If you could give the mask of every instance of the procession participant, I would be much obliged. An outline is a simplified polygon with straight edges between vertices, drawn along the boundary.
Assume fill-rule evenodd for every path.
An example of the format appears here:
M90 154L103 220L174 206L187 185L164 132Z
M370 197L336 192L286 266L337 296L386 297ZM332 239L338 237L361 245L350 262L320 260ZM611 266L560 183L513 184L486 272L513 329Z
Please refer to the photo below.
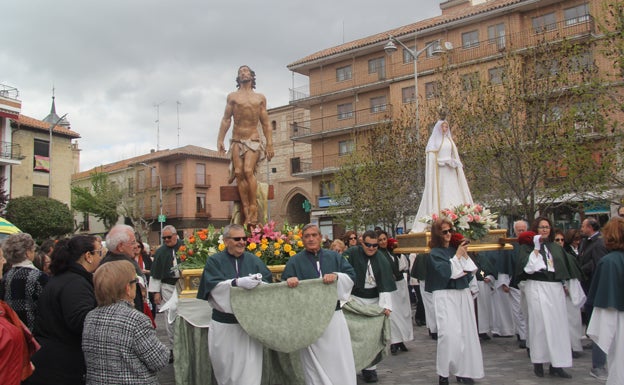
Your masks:
M254 255L245 251L247 239L244 228L240 225L233 224L226 226L223 230L223 238L226 249L208 258L204 269L198 290L197 298L209 301L212 308L212 321L209 328L208 337L208 344L211 363L215 377L219 385L260 385L262 376L263 348L259 342L249 336L240 326L232 310L230 302L230 291L232 287L239 287L249 290L253 289L262 282L272 283L272 275L264 263Z
M355 271L356 277L354 286L352 290L352 299L364 304L374 304L382 308L386 317L390 316L393 307L392 302L391 292L396 290L396 285L392 273L391 267L387 260L378 250L378 236L373 230L367 230L362 236L362 243L356 246L352 246L346 250L344 255L353 267ZM370 383L377 382L378 378L376 368L376 364L362 370L362 375L365 382Z
M310 346L300 350L300 354L306 383L311 385L356 384L355 366L349 331L346 320L341 309L341 302L349 299L355 276L355 271L348 261L336 252L321 248L321 234L317 225L307 224L302 228L304 250L296 254L287 261L282 277L287 283L289 288L296 288L301 280L321 278L326 285L336 282L338 300L334 314L328 326L320 338Z

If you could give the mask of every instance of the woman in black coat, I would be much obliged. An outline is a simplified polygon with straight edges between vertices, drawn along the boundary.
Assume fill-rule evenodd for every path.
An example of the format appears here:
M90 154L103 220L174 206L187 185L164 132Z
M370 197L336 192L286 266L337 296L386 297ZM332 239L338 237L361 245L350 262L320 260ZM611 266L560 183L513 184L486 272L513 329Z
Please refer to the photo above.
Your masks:
M54 249L50 268L53 276L44 289L39 300L39 312L35 324L35 335L42 348L31 358L36 370L24 384L84 384L86 369L81 345L84 320L88 312L97 306L92 281L92 274L98 266L102 257L102 245L94 236L78 235L71 238L59 241Z

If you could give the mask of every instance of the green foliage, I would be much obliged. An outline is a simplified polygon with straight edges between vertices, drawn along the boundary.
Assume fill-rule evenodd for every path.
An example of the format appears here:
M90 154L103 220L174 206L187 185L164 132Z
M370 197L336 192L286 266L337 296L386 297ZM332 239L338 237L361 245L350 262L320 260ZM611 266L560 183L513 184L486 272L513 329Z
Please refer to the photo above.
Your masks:
M621 132L613 128L614 91L597 67L592 55L595 42L591 40L570 42L564 39L554 42L541 41L529 49L521 50L508 49L496 63L502 74L498 85L483 81L466 88L457 68L447 64L441 71L440 91L437 98L426 103L425 109L432 113L438 109L441 101L449 112L448 120L464 166L475 201L485 202L490 207L497 207L502 213L532 218L537 210L547 210L565 201L586 199L586 192L599 193L609 188L609 179L616 171L613 166L618 154L616 143L622 142Z
M340 223L350 228L357 228L363 225L383 224L393 228L402 223L408 215L414 214L417 209L422 189L421 177L425 159L424 150L427 138L417 135L414 126L414 110L409 105L398 113L396 117L367 131L361 132L354 138L358 150L344 157L342 164L334 179L338 190L331 197L339 204L330 208L330 213Z
M73 231L73 217L71 212L67 205L57 200L48 197L32 196L11 199L7 205L6 212L6 218L14 224L24 232L29 233L35 239L39 241L53 237L58 237L66 235Z
M79 187L72 187L72 206L75 210L91 214L103 222L104 226L109 229L116 223L119 217L119 213L118 209L122 201L123 193L117 185L110 182L107 174L95 172L91 176L91 188Z

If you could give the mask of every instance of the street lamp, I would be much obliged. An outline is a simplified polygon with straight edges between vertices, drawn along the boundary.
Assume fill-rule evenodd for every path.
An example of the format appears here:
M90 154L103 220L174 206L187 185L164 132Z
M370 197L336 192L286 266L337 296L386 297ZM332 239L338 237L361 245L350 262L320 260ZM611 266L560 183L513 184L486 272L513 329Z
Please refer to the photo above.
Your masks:
M388 54L391 55L398 50L396 43L405 49L413 59L414 67L415 98L416 137L417 140L420 134L419 123L419 108L418 85L418 57L424 52L434 45L438 45L432 53L436 55L444 52L439 45L439 40L436 40L429 43L422 49L416 51L411 49L391 35L388 42L384 47L384 51ZM445 42L444 45L446 50L450 50L454 48L451 42Z
M140 162L139 165L140 165L156 170L156 174L158 178L159 182L159 212L160 214L158 220L160 224L160 233L159 237L161 246L163 243L162 237L163 229L163 203L162 184L162 180L160 175L156 167L155 166L151 166L144 162Z

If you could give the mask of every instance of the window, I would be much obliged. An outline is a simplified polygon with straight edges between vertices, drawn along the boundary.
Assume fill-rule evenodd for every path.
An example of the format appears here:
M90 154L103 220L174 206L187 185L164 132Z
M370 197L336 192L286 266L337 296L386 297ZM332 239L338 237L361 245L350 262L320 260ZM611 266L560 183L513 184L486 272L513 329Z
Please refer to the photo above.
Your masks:
M589 7L587 3L572 7L564 10L564 14L565 26L569 26L582 23L589 21Z
M38 139L34 139L34 151L33 166L33 170L43 172L50 173L50 161L49 152L50 148L49 141L42 140Z
M196 172L195 183L198 185L206 185L206 165L203 163L197 163L196 166Z
M569 66L571 71L575 72L579 72L588 70L593 67L593 62L591 52L585 51L572 56L569 60L570 60Z
M206 194L204 193L197 193L196 196L196 212L199 213L206 213Z
M416 98L415 91L415 86L412 86L408 87L402 88L402 102L405 104L413 102Z
M156 168L152 167L151 169L150 167L150 187L155 187L159 186L159 182L158 175Z
M127 185L128 193L131 197L134 193L134 178L130 177L129 177L127 181Z
M39 196L48 197L49 195L49 186L39 185L33 185L33 196Z
M478 30L473 30L475 31L471 31L463 33L462 34L462 48L467 49L480 46L479 45L479 37Z
M551 60L546 59L536 64L536 74L537 78L543 78L555 75L559 72L560 64L557 59L549 59Z
M539 16L532 18L532 25L535 33L542 33L546 31L553 30L556 28L556 16L554 12Z
M465 91L470 91L477 90L479 86L480 82L479 74L478 72L475 72L464 75L461 76L462 85L462 89Z
M352 69L351 65L343 67L337 69L336 72L336 81L339 82L351 79L352 77Z
M426 57L432 57L434 56L436 51L440 51L441 50L440 39L432 41L426 43L426 46L429 45L427 49L426 50Z
M378 97L374 97L370 99L370 109L372 113L376 113L385 111L386 109L387 104L386 100L386 96L380 96Z
M320 185L320 196L325 197L334 194L335 190L335 185L333 181L321 181L319 187Z
M502 49L505 48L505 23L501 23L489 26L488 27L488 44L496 44L498 49Z
M151 197L150 195L150 201L151 217L156 217L158 212L159 212L159 207L156 195L152 195Z
M384 73L385 71L385 59L386 58L382 57L381 58L377 58L369 60L368 63L368 70L369 74L378 73Z
M137 173L137 188L140 192L141 191L145 190L146 186L145 185L145 174L144 170L138 170Z
M183 212L183 202L182 195L181 193L177 193L175 199L176 197L176 215L181 216Z
M342 156L350 154L354 149L354 143L353 139L351 139L347 140L339 141L339 156Z
M183 164L176 164L175 167L175 184L182 184L183 182Z
M403 63L405 64L412 63L414 59L413 54L415 54L416 52L416 46L410 46L412 47L408 47L413 53L412 55L412 53L404 48L403 51Z
M337 107L337 116L339 120L344 119L352 118L353 116L353 104L351 103L347 103L343 104L339 104Z
M437 97L439 88L439 82L435 81L431 82L429 82L425 83L425 91L426 99L431 99Z
M144 217L145 213L145 200L143 199L138 199L137 202L137 213L140 217Z
M492 84L501 84L503 81L504 72L504 68L502 67L493 67L495 68L490 68L488 71L489 82Z

